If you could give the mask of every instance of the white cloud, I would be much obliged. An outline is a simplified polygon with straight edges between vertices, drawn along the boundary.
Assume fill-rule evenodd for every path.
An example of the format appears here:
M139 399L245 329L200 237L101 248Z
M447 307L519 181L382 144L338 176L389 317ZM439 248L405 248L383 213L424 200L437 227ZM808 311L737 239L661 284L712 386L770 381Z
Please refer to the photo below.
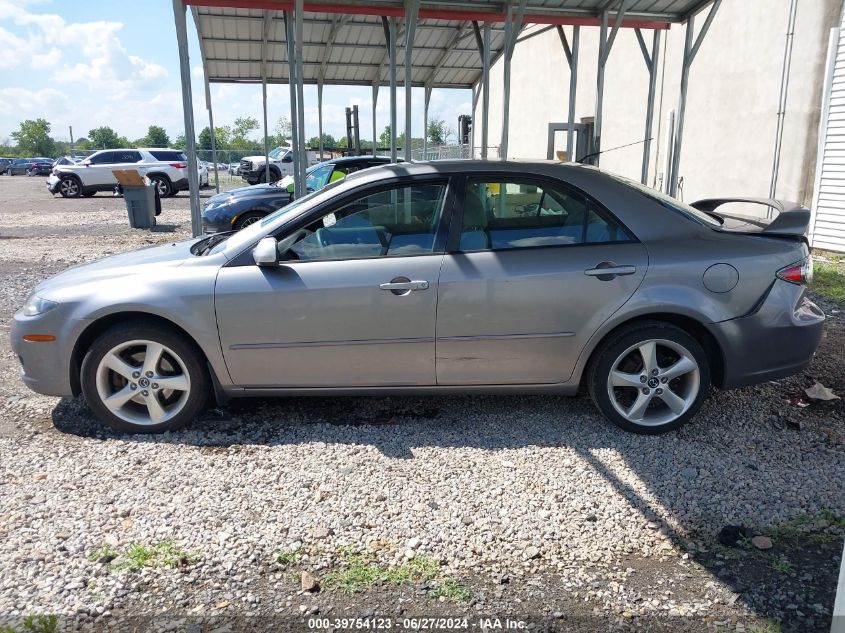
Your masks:
M17 87L5 87L0 89L0 116L22 111L27 113L26 118L45 118L49 120L68 111L68 98L66 94L54 88L47 88L35 91Z

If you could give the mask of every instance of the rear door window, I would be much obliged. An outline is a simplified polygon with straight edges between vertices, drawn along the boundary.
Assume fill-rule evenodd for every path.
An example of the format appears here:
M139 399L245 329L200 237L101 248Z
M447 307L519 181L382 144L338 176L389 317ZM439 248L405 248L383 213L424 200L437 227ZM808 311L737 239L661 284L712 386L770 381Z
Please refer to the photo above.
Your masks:
M151 150L150 154L157 160L165 162L184 162L188 160L186 156L182 151L164 150Z
M473 179L468 182L463 211L463 224L459 247L461 251L494 250L632 241L625 229L584 196L561 185L543 184L528 181Z

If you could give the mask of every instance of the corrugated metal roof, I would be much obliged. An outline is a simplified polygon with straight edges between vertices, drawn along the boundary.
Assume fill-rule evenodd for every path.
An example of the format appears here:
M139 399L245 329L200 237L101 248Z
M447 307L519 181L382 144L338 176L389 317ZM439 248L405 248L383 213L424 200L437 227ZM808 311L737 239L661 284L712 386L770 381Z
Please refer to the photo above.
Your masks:
M400 17L397 39L397 66L401 68L404 62L403 4L401 0L306 0L303 24L303 77L305 82L348 85L385 85L388 80L388 59L382 16ZM292 0L186 0L192 7L202 55L209 81L256 83L262 82L265 18L268 22L266 48L266 76L268 83L288 83L288 70L284 12L292 9ZM466 88L473 86L480 78L481 63L472 22L476 20L494 22L491 38L491 54L494 60L504 47L504 2L436 0L422 0L414 39L412 79L415 86ZM571 24L596 25L603 9L615 10L619 0L527 0L525 18L527 33L540 27L531 25ZM667 28L670 23L680 22L709 4L713 0L629 0L623 27ZM404 70L398 70L399 84L404 78Z

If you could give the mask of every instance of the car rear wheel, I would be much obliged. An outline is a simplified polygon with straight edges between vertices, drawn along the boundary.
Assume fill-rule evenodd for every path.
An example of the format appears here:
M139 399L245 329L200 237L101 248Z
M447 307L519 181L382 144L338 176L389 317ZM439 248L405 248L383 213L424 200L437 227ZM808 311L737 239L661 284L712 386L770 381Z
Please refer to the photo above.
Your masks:
M209 383L201 354L195 347L171 330L138 322L116 325L97 338L84 357L81 370L81 386L87 402L97 417L117 431L125 433L159 433L177 429L192 420L203 407L208 397Z
M160 197L168 197L174 193L171 183L167 177L158 175L150 176L151 183L156 189Z
M78 180L72 176L65 176L61 178L59 186L59 193L66 198L80 197L82 188Z
M240 230L262 219L265 215L261 213L257 212L249 212L245 213L239 217L235 224L235 230Z
M659 322L643 322L624 328L603 343L597 351L588 373L588 387L595 404L610 421L626 430L642 434L659 434L679 428L695 415L706 397L710 384L710 371L706 354L700 344L684 330L673 325Z

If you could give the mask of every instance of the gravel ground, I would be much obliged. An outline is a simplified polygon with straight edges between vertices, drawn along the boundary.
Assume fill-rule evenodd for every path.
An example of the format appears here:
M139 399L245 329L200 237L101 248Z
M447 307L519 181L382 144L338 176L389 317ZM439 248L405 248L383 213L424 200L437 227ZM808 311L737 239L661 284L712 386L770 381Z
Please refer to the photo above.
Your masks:
M0 623L16 624L23 615L56 614L67 627L126 630L187 630L196 621L220 630L307 630L310 618L389 617L395 630L410 615L468 616L468 627L480 630L483 617L510 615L550 630L749 630L777 622L787 631L829 630L845 524L845 407L840 399L799 408L787 402L816 380L845 394L845 330L840 306L824 304L830 316L819 356L804 374L776 383L713 395L693 422L679 432L655 438L627 434L605 422L586 398L490 397L284 399L235 402L225 409L212 411L185 430L158 437L117 437L96 423L82 401L41 397L24 389L7 339L9 319L34 284L68 266L132 248L187 237L190 228L187 196L165 199L157 232L128 230L122 200L101 195L82 200L51 199L40 178L0 178ZM743 539L736 548L719 545L715 535L728 524L742 524L772 537L773 548L761 551Z

